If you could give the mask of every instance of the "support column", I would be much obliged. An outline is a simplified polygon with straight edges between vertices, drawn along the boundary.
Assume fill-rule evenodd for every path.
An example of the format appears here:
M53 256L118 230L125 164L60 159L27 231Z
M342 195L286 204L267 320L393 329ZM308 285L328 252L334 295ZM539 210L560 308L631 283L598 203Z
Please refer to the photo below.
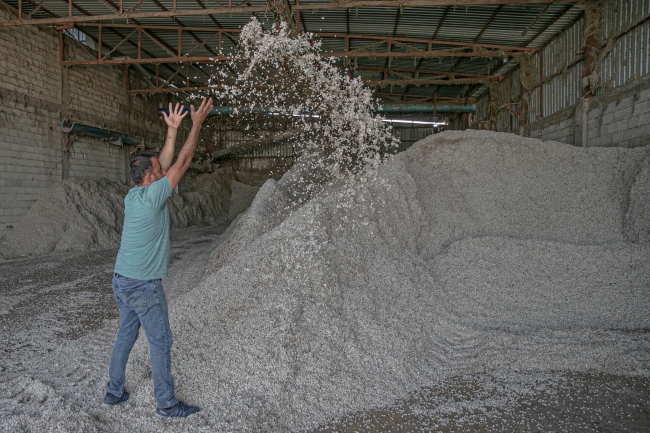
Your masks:
M462 114L462 127L461 127L463 131L468 129L469 127L469 113L465 112L463 113Z
M287 0L267 0L267 4L268 4L274 16L275 23L286 22L288 25L289 31L291 36L295 37L297 33L296 30L296 23L292 12L289 4Z
M124 160L124 164L125 178L124 176L125 185L129 186L131 185L130 168L130 162L132 146L124 145L123 150Z
M59 118L59 122L64 118L69 118L69 71L68 67L62 66L61 69L60 104ZM69 178L70 168L69 135L61 131L60 133L61 137L61 179L64 180Z
M528 122L530 90L536 85L537 79L537 72L534 67L532 56L525 54L517 56L519 63L520 94L519 103L519 135L524 136L525 134L525 128Z
M488 104L489 114L488 121L489 119L488 129L494 131L498 128L496 128L498 116L500 96L499 88L498 87L498 83L489 83L488 86Z
M584 68L582 74L582 147L588 147L588 140L589 100L595 93L599 81L598 72L598 42L601 32L600 24L601 14L601 4L599 0L588 0L583 4L585 5L584 48Z

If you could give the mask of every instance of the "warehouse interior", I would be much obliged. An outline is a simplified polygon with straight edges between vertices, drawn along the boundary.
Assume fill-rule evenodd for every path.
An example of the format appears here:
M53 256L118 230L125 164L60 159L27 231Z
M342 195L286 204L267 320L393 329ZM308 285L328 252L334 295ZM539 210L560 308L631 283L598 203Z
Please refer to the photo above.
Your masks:
M0 431L418 431L645 431L650 425L650 55L650 0L121 0L0 0L0 329L7 340L0 361ZM139 338L128 365L129 404L111 411L99 409L118 315L110 284L124 219L124 197L134 185L128 170L133 154L161 151L167 129L162 114L174 104L197 105L204 96L215 99L189 169L168 201L171 236L171 273L164 281L174 335L173 368L180 396L202 406L201 415L164 424L154 420L147 339ZM191 129L189 116L178 131L177 154Z

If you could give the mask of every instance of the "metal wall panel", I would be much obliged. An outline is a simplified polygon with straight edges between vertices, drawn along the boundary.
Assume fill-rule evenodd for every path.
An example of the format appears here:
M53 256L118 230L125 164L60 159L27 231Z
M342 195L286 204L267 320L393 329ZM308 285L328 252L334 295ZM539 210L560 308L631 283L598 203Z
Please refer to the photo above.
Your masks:
M479 99L476 104L476 113L475 117L479 120L489 120L489 101L487 96ZM487 95L487 91L486 94Z
M498 92L499 96L498 101L498 106L503 107L504 105L518 102L520 97L521 85L519 78L519 70L518 68L502 80L498 87ZM498 109L495 127L497 131L507 132L516 131L518 128L518 120L507 107ZM514 107L515 111L518 111L518 108Z
M584 47L584 18L582 18L549 43L542 52L543 60L543 69L542 74L544 82L543 87L543 116L548 116L573 105L581 98L583 61L579 60Z
M434 128L431 126L393 126L391 133L400 139L400 144L397 152L404 151L414 143L434 133ZM250 152L240 154L239 157L261 158L280 157L284 157L289 158L297 156L292 145L285 143L275 143L262 147ZM221 145L226 148L235 147L253 139L248 135L238 131L226 131L223 135L220 141ZM216 137L214 142L220 142Z
M602 88L617 87L636 77L642 76L650 73L650 21L637 25L650 15L650 0L612 0L603 4L602 21L602 34L605 45L605 55L600 64L600 80Z
M582 73L584 62L581 61L575 65L568 68L563 72L547 81L543 85L543 116L546 117L568 107L573 106L580 99L582 91Z
M400 143L399 147L398 152L401 152L407 149L416 142L433 134L434 134L434 129L432 126L404 127L395 127L394 125L391 131L393 135L400 139Z

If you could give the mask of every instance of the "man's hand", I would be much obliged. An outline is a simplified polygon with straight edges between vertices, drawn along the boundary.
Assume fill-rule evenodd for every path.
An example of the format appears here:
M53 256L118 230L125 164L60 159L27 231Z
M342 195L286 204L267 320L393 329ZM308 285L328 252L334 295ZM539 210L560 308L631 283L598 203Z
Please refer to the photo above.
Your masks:
M190 106L191 117L193 122L192 126L185 142L179 153L175 163L170 168L166 174L167 179L172 189L173 190L189 167L194 154L202 123L210 112L212 108L212 99L204 98L199 108L195 110L193 105Z
M181 104L177 103L174 109L169 102L169 113L162 112L165 122L168 126L164 145L159 155L159 160L163 170L168 170L172 164L174 154L177 132L183 119L187 115L187 111L183 112L185 109Z
M172 107L172 103L169 103L169 115L164 112L162 114L165 121L167 125L171 128L178 129L180 126L183 119L187 114L187 112L183 113L184 108L181 104L177 103L173 110Z
M199 108L195 110L193 105L190 106L191 117L193 124L198 126L202 124L205 119L210 112L212 108L213 102L212 98L203 98L202 102Z

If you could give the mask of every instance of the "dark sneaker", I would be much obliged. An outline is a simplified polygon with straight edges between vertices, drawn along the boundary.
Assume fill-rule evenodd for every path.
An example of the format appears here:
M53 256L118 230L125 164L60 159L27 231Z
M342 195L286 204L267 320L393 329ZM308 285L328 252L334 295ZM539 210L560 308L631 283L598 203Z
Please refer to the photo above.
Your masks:
M118 397L115 396L107 392L101 405L102 408L108 408L116 405L122 403L126 402L129 398L129 393L125 390L124 389L122 396Z
M159 418L184 417L188 416L199 411L199 406L192 406L188 405L183 402L179 402L171 407L166 409L158 408L155 413L155 416Z

